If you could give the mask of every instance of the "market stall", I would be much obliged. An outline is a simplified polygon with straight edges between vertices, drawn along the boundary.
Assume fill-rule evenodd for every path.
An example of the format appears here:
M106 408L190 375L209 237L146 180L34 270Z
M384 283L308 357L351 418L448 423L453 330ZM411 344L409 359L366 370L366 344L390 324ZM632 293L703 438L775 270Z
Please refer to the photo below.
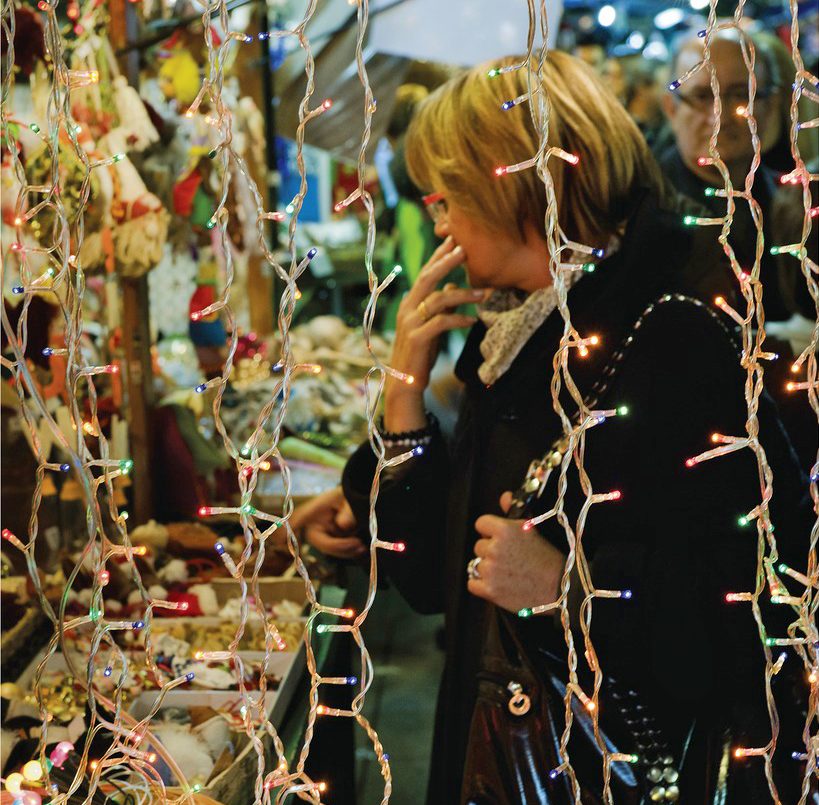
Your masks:
M462 66L526 49L532 64L537 46L579 47L589 14L573 3L549 2L508 11L426 1L326 3L168 0L9 1L3 5L2 218L2 486L1 805L285 802L355 803L355 752L371 761L385 802L394 787L390 755L364 705L375 675L363 629L384 578L378 557L401 558L408 545L379 529L375 509L382 477L428 448L430 435L385 446L379 414L386 377L411 386L416 378L389 366L399 304L437 245L431 214L445 199L423 199L409 178L403 152L406 130L418 104ZM295 508L339 487L348 458L368 441L376 457L369 515L370 542L348 561L336 562L316 551L290 523ZM455 419L461 388L448 363L466 336L453 331L425 400L446 435ZM634 30L620 32L629 47L653 60L671 39L638 2ZM565 416L563 446L526 479L534 488L553 471L565 473L579 433ZM604 249L571 242L583 259L555 264L554 273L593 274ZM498 167L487 182L534 167L543 153L576 167L578 156L546 148L525 162ZM805 342L793 372L813 372L790 384L815 395L816 360ZM587 356L599 337L582 338L567 324L561 350ZM777 256L804 256L808 228ZM802 160L782 184L816 180ZM566 687L567 709L597 702ZM751 344L751 319L725 308ZM803 69L804 100L815 101L815 76ZM622 411L587 411L589 428ZM621 492L589 493L589 504L617 500ZM794 153L811 148L805 132L793 132ZM592 591L601 597L631 599L627 589ZM502 114L533 99L522 95L501 105ZM637 763L637 756L619 753L614 763ZM687 216L709 227L718 219ZM713 450L730 452L731 436ZM464 285L463 269L447 278ZM752 361L774 359L757 349Z

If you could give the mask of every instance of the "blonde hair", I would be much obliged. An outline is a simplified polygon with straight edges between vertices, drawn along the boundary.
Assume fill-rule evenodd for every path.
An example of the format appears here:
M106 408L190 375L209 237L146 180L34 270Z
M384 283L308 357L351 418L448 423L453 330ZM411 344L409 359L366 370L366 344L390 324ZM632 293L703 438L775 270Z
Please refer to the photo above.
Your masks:
M410 177L424 192L443 192L451 201L495 232L517 232L523 240L526 221L542 230L546 212L546 190L535 169L496 178L494 167L518 163L536 155L539 141L526 103L504 112L500 104L527 92L525 69L488 78L488 68L519 62L509 57L498 63L476 67L439 87L419 108L407 132L406 159ZM639 129L615 97L586 64L564 52L552 51L545 63L541 77L551 106L549 144L579 156L579 165L571 166L556 157L548 163L554 181L560 225L569 238L590 245L605 245L609 237L620 229L646 188L655 190L662 199L668 189Z

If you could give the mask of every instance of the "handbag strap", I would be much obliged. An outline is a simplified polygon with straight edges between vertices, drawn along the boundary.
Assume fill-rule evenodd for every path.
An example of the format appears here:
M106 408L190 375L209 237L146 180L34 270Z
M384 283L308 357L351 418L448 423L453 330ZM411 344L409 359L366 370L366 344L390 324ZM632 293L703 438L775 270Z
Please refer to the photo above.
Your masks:
M594 409L614 383L647 320L670 303L690 305L707 314L733 342L735 336L714 310L700 300L680 293L667 293L652 301L633 323L612 354L597 379L582 397L585 409ZM510 519L522 519L533 502L541 496L553 469L559 466L569 445L569 438L564 434L555 440L550 448L542 457L531 462L523 482L513 496L512 504L506 516ZM579 412L574 417L575 425L579 424Z

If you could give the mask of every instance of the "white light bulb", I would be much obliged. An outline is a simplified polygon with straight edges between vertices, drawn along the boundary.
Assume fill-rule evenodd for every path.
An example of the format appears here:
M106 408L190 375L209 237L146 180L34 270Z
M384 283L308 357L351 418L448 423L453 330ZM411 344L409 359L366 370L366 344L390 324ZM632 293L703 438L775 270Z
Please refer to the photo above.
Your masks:
M598 12L598 21L601 26L606 27L612 26L616 20L617 14L616 9L611 5L603 5Z
M682 9L674 7L666 9L660 12L655 16L654 21L655 27L661 30L665 30L673 27L683 21L685 13Z

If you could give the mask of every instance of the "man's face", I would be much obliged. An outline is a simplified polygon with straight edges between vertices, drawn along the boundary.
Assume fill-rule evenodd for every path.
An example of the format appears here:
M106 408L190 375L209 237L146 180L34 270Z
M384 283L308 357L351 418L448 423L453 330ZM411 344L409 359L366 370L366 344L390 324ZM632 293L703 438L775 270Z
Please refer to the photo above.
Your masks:
M729 165L744 166L752 160L753 149L747 120L737 112L737 108L746 106L748 101L748 74L739 44L729 40L718 40L712 44L711 57L719 84L722 106L721 123L717 146L722 159ZM688 168L697 168L697 158L708 155L709 141L714 128L715 118L713 109L714 101L710 83L710 70L702 68L675 92L667 94L664 99L664 110L670 122L681 157ZM768 80L764 69L757 58L756 71L758 85L754 108L755 116L761 121L770 113L768 101L762 95L766 93ZM697 43L685 48L679 56L676 69L677 77L682 76L702 59L702 47Z

